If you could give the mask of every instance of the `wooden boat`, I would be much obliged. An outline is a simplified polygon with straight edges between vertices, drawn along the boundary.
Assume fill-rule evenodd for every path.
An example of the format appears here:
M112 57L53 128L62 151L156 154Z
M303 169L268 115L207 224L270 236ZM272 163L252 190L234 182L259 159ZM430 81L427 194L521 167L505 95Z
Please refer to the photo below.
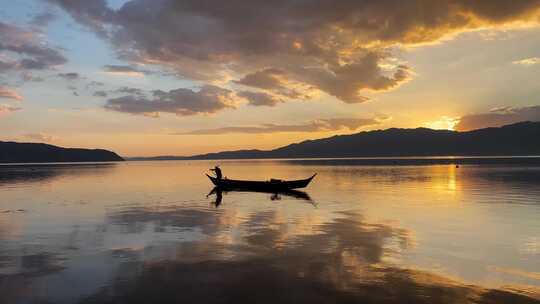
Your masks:
M219 187L223 189L253 190L257 191L272 192L276 192L290 190L292 189L305 188L311 181L316 175L316 174L306 179L298 180L291 180L289 181L272 179L268 181L252 181L244 180L222 179L218 179L207 174L206 175L216 187Z

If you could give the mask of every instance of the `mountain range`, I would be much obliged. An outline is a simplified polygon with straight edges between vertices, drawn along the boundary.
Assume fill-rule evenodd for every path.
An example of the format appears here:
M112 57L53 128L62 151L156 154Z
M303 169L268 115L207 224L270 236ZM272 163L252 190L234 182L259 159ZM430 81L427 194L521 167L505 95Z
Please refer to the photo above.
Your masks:
M65 148L47 144L39 143L28 143L6 142L0 141L0 163L30 163L53 162L91 162L114 161L123 161L124 159L114 152L100 149Z
M143 158L132 158L132 160L141 160L210 159L289 158L338 158L361 157L386 157L459 156L511 156L540 155L540 122L521 122L500 127L487 128L464 132L445 130L435 130L426 128L404 129L394 128L383 130L367 131L349 135L338 135L322 139L310 140L292 144L271 150L245 150L229 151L188 156L163 156Z
M464 132L445 130L435 130L426 128L406 129L393 128L384 130L367 131L348 135L338 135L322 139L310 140L292 144L271 150L246 150L228 151L188 156L166 156L129 158L129 160L199 160L232 159L337 158L368 157L409 157L444 156L540 156L540 122L521 122L500 127L487 128ZM125 160L114 152L101 149L64 148L47 144L37 143L27 143L5 142L0 141L0 163L57 162L85 162L120 161Z

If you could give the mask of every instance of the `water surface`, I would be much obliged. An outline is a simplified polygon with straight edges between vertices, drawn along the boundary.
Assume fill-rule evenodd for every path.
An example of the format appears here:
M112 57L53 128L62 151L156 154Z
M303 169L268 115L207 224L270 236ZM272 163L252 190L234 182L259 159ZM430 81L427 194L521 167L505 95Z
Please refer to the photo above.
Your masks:
M451 303L539 303L540 284L540 165L419 165L369 166L365 162L321 160L313 161L220 161L226 177L264 180L270 177L293 179L305 178L317 171L317 177L302 195L235 192L207 194L213 189L203 174L217 161L175 161L96 164L0 166L0 303L135 303L172 302L229 303L241 301L259 303Z

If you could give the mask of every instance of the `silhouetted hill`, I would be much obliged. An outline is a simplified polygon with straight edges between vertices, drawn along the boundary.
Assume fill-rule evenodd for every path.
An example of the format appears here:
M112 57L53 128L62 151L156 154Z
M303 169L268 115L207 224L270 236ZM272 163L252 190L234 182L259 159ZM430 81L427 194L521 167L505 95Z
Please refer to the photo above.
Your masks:
M336 136L318 140L307 141L290 145L271 151L273 156L280 158L289 156L294 158L311 157L385 157L408 156L476 156L515 155L540 155L540 122L524 122L496 128L488 128L465 132L442 130L434 130L425 128L409 129L393 129L364 132L351 135Z
M0 142L0 163L24 163L55 162L89 162L112 161L123 161L123 158L113 152L107 150L99 149L62 148L57 146L39 143L27 143L5 142Z
M509 156L540 155L540 122L523 122L496 128L488 128L464 132L444 130L434 130L425 128L407 129L391 129L362 132L350 135L343 135L315 140L309 140L268 151L252 150L229 151L184 157L138 158L139 159L236 159L259 158L333 158L356 157L391 157L414 156Z

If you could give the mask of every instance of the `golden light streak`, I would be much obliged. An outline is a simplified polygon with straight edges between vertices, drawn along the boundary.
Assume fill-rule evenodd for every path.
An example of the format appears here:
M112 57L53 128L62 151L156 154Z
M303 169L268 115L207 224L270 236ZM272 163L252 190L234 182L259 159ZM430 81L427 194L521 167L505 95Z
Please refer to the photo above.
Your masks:
M514 64L528 66L539 64L540 64L540 58L538 57L533 57L529 58L518 60L511 62Z
M438 120L430 122L424 124L424 126L431 129L440 130L455 130L455 127L459 121L459 118L445 116L441 116Z

